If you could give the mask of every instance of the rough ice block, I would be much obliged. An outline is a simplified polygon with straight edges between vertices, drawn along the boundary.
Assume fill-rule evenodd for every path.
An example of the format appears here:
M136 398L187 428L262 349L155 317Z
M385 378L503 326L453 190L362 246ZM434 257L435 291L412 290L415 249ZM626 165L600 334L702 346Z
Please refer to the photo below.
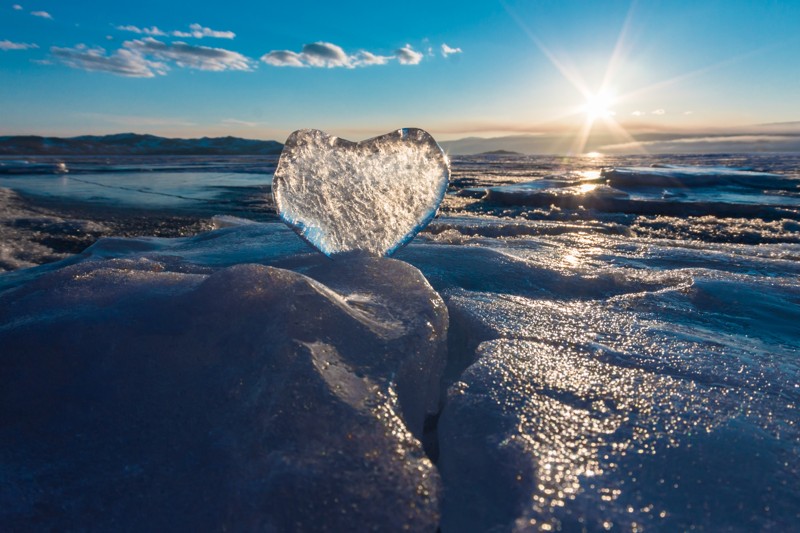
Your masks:
M444 303L418 270L403 261L361 256L334 262L314 253L294 260L309 275L251 263L197 273L171 271L172 266L192 269L192 263L137 258L82 261L0 294L0 522L2 531L46 530L243 531L349 531L435 531L439 520L440 479L420 443L426 417L437 410L448 315Z
M431 135L421 129L407 128L357 143L331 136L319 130L299 130L292 133L286 142L274 175L273 190L276 205L282 219L309 243L326 255L356 251L362 251L375 255L389 255L409 241L433 219L446 191L449 179L449 164L446 156Z

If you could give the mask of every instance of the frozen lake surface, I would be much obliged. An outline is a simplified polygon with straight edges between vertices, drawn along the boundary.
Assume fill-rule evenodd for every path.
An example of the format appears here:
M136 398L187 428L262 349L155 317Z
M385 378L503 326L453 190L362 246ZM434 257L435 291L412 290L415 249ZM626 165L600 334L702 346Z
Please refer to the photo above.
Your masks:
M237 159L160 161L161 169L146 170L152 162L65 162L67 174L13 171L0 175L5 213L0 228L7 272L0 276L1 457L6 481L0 489L0 520L15 527L106 529L122 523L161 529L189 524L200 528L269 529L361 526L367 528L457 531L515 530L792 530L800 517L800 157L792 154L741 156L640 156L597 159L493 156L454 158L450 188L437 220L390 259L325 259L275 218L271 203L269 162ZM128 208L166 222L172 209L212 230L174 238L137 237L125 230L126 221L101 218ZM79 255L55 253L48 245L62 231L105 236Z

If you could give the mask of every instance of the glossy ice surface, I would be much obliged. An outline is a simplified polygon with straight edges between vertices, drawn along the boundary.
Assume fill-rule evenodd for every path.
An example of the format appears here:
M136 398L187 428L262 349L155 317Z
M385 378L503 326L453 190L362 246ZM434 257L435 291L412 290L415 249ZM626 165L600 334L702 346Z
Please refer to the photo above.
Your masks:
M169 526L176 517L199 520L198 525L311 528L314 524L443 530L792 531L800 519L800 211L800 157L763 155L749 156L629 156L605 160L489 156L454 159L452 185L439 217L390 260L382 258L325 259L282 223L236 219L232 210L210 222L220 229L184 238L107 238L65 261L0 274L0 356L5 484L0 486L0 522L20 526L105 525L122 516L135 517L139 526ZM22 211L4 210L7 243L24 227L64 228L68 221L50 225ZM244 517L253 522L233 524L229 517ZM120 445L119 433L135 435Z
M275 172L273 191L276 205L282 219L311 244L326 255L362 250L375 255L388 255L407 242L432 220L445 194L449 177L448 161L442 150L428 133L420 129L406 128L379 137L356 143L330 136L318 130L301 130L293 133L287 141Z

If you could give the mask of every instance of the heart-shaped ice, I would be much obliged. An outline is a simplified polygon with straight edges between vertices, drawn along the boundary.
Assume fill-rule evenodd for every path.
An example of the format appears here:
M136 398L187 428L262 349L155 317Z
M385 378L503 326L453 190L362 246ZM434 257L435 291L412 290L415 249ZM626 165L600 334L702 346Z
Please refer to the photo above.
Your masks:
M280 217L302 237L326 255L362 250L375 255L388 255L410 240L433 219L446 191L449 178L449 164L446 156L430 134L421 129L407 128L357 143L331 136L319 130L299 130L291 134L284 146L273 180L273 194Z

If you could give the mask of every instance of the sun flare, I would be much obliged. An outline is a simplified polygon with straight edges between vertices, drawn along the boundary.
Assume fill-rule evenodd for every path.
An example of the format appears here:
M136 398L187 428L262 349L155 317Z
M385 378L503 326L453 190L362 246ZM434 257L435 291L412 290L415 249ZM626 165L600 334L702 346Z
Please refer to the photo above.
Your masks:
M607 92L600 92L596 94L589 95L582 109L588 116L592 120L605 117L610 117L615 114L611 109L611 107L614 103L614 99L613 95Z

